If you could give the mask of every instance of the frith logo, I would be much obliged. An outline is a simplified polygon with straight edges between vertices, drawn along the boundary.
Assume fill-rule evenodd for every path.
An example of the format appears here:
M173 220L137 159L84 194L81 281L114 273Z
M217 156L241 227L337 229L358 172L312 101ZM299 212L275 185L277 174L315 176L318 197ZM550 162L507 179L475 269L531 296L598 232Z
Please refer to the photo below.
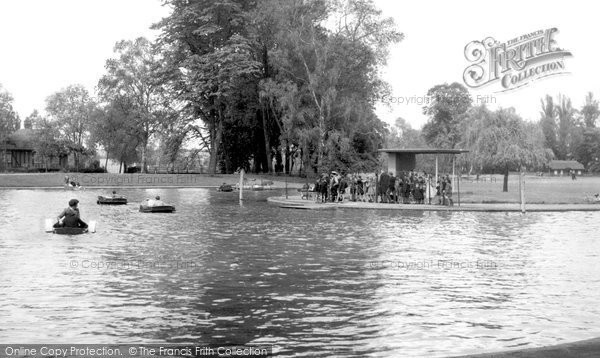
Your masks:
M566 73L564 59L573 55L570 52L557 47L554 36L558 31L555 27L544 30L540 30L514 38L506 42L501 43L490 37L480 41L473 41L466 45L464 52L466 59L471 63L464 71L463 78L466 85L472 88L476 88L497 83L501 86L497 93L516 89L542 78Z

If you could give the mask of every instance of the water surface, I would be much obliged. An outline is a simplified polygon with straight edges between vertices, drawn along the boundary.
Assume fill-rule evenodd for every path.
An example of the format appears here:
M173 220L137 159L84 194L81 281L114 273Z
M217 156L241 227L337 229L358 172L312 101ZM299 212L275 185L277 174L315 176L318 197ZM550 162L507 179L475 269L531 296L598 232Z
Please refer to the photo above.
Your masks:
M134 189L121 191L131 200L128 206L98 206L95 201L101 190L70 191L0 190L3 205L0 222L0 343L112 343L273 344L281 356L323 356L434 357L540 346L600 336L600 272L599 213L462 213L349 210L317 211L282 209L269 205L265 199L276 192L251 192L241 206L235 193L219 193L206 189ZM55 217L72 197L78 198L84 220L97 220L97 233L78 236L63 236L43 233L43 218ZM137 203L156 194L177 207L176 214L146 214L137 212Z

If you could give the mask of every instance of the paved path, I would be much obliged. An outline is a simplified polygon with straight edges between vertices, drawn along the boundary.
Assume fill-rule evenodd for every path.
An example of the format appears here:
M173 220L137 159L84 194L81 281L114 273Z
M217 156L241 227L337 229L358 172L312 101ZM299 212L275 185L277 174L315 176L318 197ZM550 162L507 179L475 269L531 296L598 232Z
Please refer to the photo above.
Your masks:
M491 212L521 212L520 204L510 203L462 203L459 207L456 203L454 206L406 204L371 203L365 202L351 202L347 201L342 203L317 203L313 200L303 200L298 196L289 196L287 200L285 197L271 197L267 200L272 204L283 208L317 210L342 209L362 209L395 210L439 211L468 211ZM526 212L579 211L600 211L600 204L526 204Z

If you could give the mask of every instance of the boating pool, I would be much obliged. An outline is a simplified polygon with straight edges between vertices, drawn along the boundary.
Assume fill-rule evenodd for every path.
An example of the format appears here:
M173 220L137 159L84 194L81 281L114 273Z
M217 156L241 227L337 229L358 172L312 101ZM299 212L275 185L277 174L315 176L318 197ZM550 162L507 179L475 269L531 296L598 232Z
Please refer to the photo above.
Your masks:
M83 191L0 190L0 254L0 343L112 343L272 344L280 356L397 357L437 357L548 345L600 336L600 235L600 212L532 213L413 212L352 210L320 211L283 209L267 204L266 198L281 192L248 192L241 206L235 193L222 193L206 189L134 189L118 191L130 199L126 206L97 206L96 197L109 191L88 189ZM97 220L97 233L78 236L64 236L43 233L44 218L54 218L71 198L79 198L83 220ZM177 209L175 214L150 214L137 212L139 201L157 195Z

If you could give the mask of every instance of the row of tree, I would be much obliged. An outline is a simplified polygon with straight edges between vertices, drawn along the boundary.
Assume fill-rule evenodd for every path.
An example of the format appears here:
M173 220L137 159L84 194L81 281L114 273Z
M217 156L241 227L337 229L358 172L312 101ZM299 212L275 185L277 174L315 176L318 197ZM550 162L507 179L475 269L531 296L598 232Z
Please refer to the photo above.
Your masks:
M559 94L557 104L549 94L541 102L541 119L536 122L524 121L513 108L502 108L492 111L484 105L473 106L471 97L467 89L459 83L436 85L427 92L434 100L422 110L430 117L422 130L414 130L403 119L399 119L389 133L386 144L392 147L427 147L454 149L458 148L470 150L468 154L460 155L458 164L470 173L504 173L504 190L507 191L508 171L521 169L544 170L551 159L574 160L581 162L589 171L596 172L600 171L600 130L596 123L600 113L599 104L590 92L586 97L585 105L579 110L573 108L570 98Z
M92 97L82 86L73 85L49 97L46 106L47 117L42 119L37 112L30 116L31 127L44 133L38 153L43 156L56 156L66 151L73 154L77 167L80 158L94 151L99 144L111 158L123 162L141 161L144 171L148 161L148 147L158 140L164 158L175 159L185 141L194 141L210 154L209 170L231 172L240 167L257 172L290 171L295 158L300 158L303 172L344 168L350 170L371 170L377 165L377 150L385 140L386 126L374 113L375 101L389 90L377 71L386 62L388 46L402 39L391 18L385 18L370 0L269 0L261 1L237 0L166 0L164 4L172 9L172 14L153 26L162 33L154 44L144 38L117 42L114 57L106 62L106 74L99 80L96 96Z

